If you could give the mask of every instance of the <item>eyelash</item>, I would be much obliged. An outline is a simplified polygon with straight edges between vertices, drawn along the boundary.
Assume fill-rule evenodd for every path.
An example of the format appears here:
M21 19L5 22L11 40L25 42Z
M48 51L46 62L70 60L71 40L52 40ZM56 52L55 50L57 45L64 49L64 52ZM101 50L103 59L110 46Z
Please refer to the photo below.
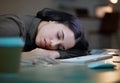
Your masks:
M64 49L60 44L56 47L59 49L64 50ZM57 34L57 38L60 39L61 39L61 36L59 35L59 31Z

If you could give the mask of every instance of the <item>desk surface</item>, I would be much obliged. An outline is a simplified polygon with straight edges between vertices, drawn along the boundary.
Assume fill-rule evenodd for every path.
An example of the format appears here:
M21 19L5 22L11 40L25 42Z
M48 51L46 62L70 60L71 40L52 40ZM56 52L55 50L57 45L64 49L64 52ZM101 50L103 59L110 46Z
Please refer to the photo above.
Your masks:
M0 75L0 83L63 83L61 82L68 83L119 83L120 81L120 63L113 63L118 66L115 67L115 69L101 69L97 70L93 69L89 69L86 64L83 65L83 64L67 63L62 63L58 65L41 65L41 64L31 67L22 67L20 68L20 72L16 75L11 75L13 76L9 75L5 76L6 75ZM104 61L112 62L111 61L111 59L107 60Z

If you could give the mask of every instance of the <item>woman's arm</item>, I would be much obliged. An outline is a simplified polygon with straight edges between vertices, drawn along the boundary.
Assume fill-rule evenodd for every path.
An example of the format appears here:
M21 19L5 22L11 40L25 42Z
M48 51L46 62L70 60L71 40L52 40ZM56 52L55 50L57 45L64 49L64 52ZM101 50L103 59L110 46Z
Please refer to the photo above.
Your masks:
M73 49L68 49L70 50L58 50L58 51L60 55L59 59L60 57L60 59L71 58L75 57L84 56L90 53L89 52L88 50Z
M37 48L33 50L28 52L23 52L21 56L21 59L24 60L29 60L33 61L37 60L39 62L43 61L49 63L54 64L58 63L57 62L55 59L60 57L59 52L58 52L54 50L49 50L38 48Z
M86 50L75 49L65 50L48 50L40 48L37 48L33 50L28 52L23 52L21 56L22 61L27 60L28 61L29 60L33 62L34 63L45 63L46 62L50 64L54 64L59 63L55 60L58 59L73 58L73 57L84 56L88 54L88 51Z

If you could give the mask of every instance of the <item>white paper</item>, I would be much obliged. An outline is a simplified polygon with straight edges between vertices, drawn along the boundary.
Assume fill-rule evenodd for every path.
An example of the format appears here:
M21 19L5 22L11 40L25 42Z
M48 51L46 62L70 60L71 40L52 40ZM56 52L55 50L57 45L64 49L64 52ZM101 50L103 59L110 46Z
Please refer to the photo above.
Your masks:
M105 50L92 50L93 55L89 55L72 58L64 59L57 60L60 62L65 63L81 63L82 64L91 62L103 60L107 59L112 58L113 54L114 54L119 50L112 49L109 49Z

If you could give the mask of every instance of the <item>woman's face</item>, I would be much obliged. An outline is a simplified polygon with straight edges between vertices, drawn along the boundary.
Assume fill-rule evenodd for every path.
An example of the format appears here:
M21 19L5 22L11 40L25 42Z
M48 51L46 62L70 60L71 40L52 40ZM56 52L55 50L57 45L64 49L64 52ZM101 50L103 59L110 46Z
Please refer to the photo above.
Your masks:
M42 47L40 48L51 49L60 49L65 50L71 48L75 45L75 41L74 34L68 27L62 24L55 22L50 22L52 21L48 22L40 26L40 24L38 27L38 31L35 42L37 46Z

